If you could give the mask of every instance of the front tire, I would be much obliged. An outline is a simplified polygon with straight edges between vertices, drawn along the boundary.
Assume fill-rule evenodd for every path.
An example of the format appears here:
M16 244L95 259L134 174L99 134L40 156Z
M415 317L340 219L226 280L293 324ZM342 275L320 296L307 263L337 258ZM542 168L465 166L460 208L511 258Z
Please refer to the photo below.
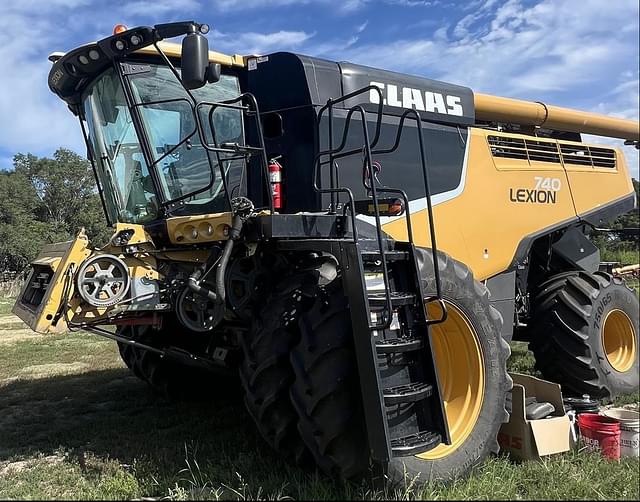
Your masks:
M297 431L297 416L289 398L289 389L295 376L289 362L289 353L300 337L295 327L298 313L303 307L303 291L318 280L316 276L308 272L301 272L284 278L275 287L263 307L257 314L249 331L241 336L240 343L243 354L243 359L239 369L240 381L243 388L245 405L263 438L270 446L287 460L299 465L305 465L308 458L308 452Z
M506 371L506 361L510 353L508 345L500 335L502 321L499 313L489 305L489 291L475 280L467 267L440 252L438 260L443 294L450 308L459 314L458 319L468 321L469 331L455 336L462 326L453 321L456 315L432 331L437 365L449 423L458 424L458 435L451 446L442 445L420 456L393 458L388 467L389 478L399 482L406 474L410 480L418 477L420 482L436 479L448 480L465 474L490 454L498 451L497 434L501 423L509 419L504 407L506 394L511 387L511 381ZM362 405L348 307L339 281L326 288L319 288L314 294L315 304L299 318L301 338L291 357L296 379L291 391L292 400L300 417L299 430L302 438L323 471L333 476L352 478L366 475L370 466ZM418 249L418 260L425 293L429 295L434 293L433 255L430 250ZM477 393L470 382L471 375L464 372L465 365L455 365L456 360L475 361L475 366L481 368ZM447 340L465 339L467 335L474 340L449 347ZM476 404L468 408L455 405L466 398ZM476 353L468 353L468 347L478 346ZM461 414L453 416L457 407Z
M155 394L170 401L190 401L203 399L216 395L230 395L238 382L226 375L220 375L211 371L181 363L174 358L166 357L161 357L158 353L133 345L117 342L120 355L124 363L132 372L137 377L149 385ZM118 328L117 334L146 345L162 347L171 345L170 340L175 337L176 329L172 322L158 332L147 326L123 326Z
M637 391L640 379L638 326L639 322L639 306L637 297L620 279L601 272L572 271L563 273L550 278L541 285L536 296L531 331L531 347L536 359L536 366L546 378L561 384L568 394L580 395L587 394L596 398L608 398Z

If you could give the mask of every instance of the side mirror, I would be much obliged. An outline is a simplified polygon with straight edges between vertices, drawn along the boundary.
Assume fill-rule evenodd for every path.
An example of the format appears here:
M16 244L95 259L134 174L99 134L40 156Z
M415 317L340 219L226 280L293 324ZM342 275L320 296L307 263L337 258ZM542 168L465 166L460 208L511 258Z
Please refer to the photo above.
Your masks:
M181 75L183 83L187 89L197 89L205 85L207 81L207 73L209 68L208 41L206 37L199 33L194 32L186 35L182 42L181 63Z
M221 76L221 65L218 63L210 63L207 68L205 73L206 81L209 83L216 83L220 80Z

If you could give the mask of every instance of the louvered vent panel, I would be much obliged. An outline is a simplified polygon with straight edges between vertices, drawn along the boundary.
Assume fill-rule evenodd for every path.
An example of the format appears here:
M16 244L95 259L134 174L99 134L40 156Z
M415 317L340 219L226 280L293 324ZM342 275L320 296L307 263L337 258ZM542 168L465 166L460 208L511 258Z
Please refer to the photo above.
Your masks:
M515 138L494 136L489 136L488 138L492 153L493 156L498 157L513 158L523 160L528 160L525 143L523 139L519 138Z
M493 157L509 158L534 162L564 163L566 164L592 167L615 168L616 164L615 151L611 149L584 145L574 145L530 139L490 135L488 139Z
M562 144L561 149L562 154L564 163L568 164L590 166L592 166L591 156L589 150L587 146L570 145Z
M560 161L560 153L558 149L557 143L546 142L534 140L525 140L525 144L529 155L529 160L532 161L559 163Z

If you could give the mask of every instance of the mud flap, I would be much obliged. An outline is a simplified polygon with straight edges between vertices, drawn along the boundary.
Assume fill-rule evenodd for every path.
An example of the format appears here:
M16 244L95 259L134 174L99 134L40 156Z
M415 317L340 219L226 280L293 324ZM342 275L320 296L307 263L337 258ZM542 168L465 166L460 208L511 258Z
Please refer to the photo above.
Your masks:
M40 333L60 333L67 330L63 308L71 309L68 305L61 305L64 299L65 291L65 286L73 288L72 277L73 272L78 269L79 264L87 258L91 252L88 239L83 228L78 235L75 240L47 245L42 250L39 255L31 264L31 268L24 286L12 311L33 330Z

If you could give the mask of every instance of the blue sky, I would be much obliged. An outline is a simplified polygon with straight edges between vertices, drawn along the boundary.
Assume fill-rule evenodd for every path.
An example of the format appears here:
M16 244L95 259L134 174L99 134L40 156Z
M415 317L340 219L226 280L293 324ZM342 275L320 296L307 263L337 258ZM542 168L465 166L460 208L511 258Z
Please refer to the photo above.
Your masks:
M344 60L464 84L479 92L535 100L638 120L639 101L639 2L635 0L484 0L455 1L445 0L269 0L21 0L3 4L0 20L0 102L0 169L11 167L13 155L19 152L50 156L57 147L66 146L83 154L84 148L78 125L66 108L47 88L46 79L50 65L45 58L53 51L65 51L86 42L109 36L115 24L122 23L131 26L190 19L209 24L213 28L209 36L211 48L222 52L245 54L287 50L338 60ZM638 154L634 148L624 148L633 175L638 178Z

